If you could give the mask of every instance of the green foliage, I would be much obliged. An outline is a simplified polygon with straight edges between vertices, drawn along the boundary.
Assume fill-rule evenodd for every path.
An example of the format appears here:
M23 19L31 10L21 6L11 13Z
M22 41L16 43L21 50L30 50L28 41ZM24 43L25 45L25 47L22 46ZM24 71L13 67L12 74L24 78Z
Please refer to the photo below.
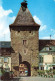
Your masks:
M37 71L39 75L42 75L43 74L44 76L45 72L46 71L40 70Z
M3 69L1 69L2 74L6 73L5 72L5 70Z
M50 72L50 70L46 70L46 73L49 74Z
M53 74L55 75L55 70L53 70Z
M46 77L53 77L54 74L55 76L55 70L52 70L52 72L49 70L44 70L46 71L41 70L37 70L38 75Z

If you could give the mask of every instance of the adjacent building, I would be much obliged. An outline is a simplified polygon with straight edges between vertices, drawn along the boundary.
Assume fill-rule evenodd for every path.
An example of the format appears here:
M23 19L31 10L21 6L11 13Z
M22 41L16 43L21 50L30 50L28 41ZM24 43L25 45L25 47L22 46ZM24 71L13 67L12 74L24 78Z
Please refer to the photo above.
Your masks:
M39 40L39 69L42 70L46 70L55 69L55 40Z

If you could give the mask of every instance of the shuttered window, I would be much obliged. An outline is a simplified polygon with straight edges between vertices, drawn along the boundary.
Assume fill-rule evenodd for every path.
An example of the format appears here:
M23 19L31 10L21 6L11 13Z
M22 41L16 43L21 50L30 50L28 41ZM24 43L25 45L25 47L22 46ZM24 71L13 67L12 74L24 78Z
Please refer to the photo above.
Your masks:
M39 58L39 63L43 63L43 57L41 55Z

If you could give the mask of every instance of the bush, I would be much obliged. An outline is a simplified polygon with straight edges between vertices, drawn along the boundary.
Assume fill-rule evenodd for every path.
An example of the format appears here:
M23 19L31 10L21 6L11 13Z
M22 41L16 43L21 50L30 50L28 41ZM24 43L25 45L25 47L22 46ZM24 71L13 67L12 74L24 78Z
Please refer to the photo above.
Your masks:
M7 73L2 67L1 71L2 75L1 76L1 80L10 79L10 75L8 71Z
M53 70L53 74L55 75L55 70Z
M6 73L5 72L5 70L3 69L1 69L2 74Z
M50 72L50 70L46 70L46 73L49 74Z
M5 72L3 68L1 68L0 71L0 79L3 80L4 80L4 74Z
M46 71L40 70L37 71L39 75L42 75L43 74L44 76L45 72Z

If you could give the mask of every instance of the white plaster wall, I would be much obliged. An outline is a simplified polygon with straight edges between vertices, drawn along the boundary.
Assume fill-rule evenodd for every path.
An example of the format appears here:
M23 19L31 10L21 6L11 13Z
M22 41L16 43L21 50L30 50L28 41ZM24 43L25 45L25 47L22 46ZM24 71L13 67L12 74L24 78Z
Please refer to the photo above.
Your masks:
M52 55L44 55L44 63L48 63L46 64L50 63L53 63L53 59Z

